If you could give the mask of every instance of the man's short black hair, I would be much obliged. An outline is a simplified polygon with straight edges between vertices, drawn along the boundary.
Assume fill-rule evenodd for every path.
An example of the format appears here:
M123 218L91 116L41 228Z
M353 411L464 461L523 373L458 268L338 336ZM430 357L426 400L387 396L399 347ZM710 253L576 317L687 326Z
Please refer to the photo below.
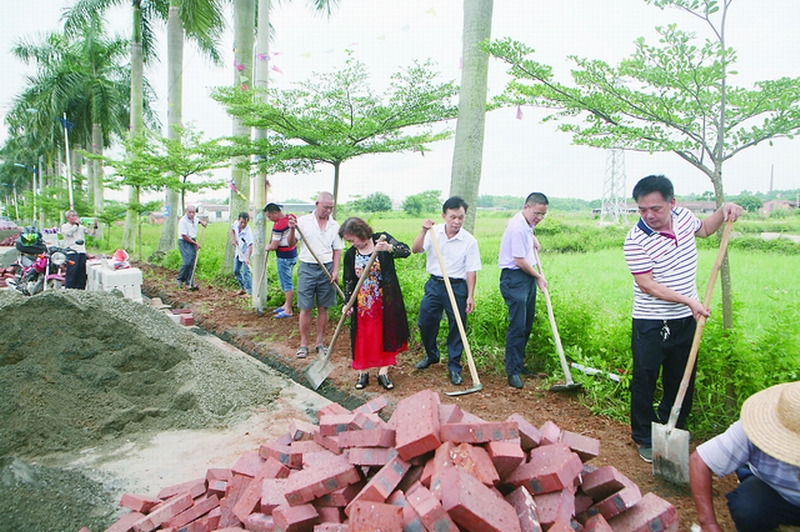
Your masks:
M536 204L543 205L549 205L548 197L544 194L539 192L531 192L527 197L525 203L527 205L532 205Z
M272 213L281 212L282 208L282 206L272 202L266 205L263 210L265 212Z
M444 215L450 209L454 210L458 210L460 208L464 208L465 212L468 210L468 204L459 196L452 196L443 203L442 212Z
M632 195L635 202L641 197L658 191L666 202L670 202L674 197L674 189L673 185L669 179L663 175L651 175L641 179L634 187Z
M241 212L240 212L237 218L238 219L243 219L247 221L249 221L250 217L248 212L243 211Z

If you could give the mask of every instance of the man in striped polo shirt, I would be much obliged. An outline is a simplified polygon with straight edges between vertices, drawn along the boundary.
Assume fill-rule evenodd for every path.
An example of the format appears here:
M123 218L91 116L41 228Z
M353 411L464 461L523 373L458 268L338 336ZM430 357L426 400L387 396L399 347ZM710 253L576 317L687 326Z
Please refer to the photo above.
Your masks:
M638 206L640 221L629 231L624 244L624 256L634 279L634 299L632 332L633 376L631 386L631 415L632 437L639 446L640 457L647 462L652 462L651 423L667 423L687 361L698 317L709 315L699 299L696 286L697 254L695 237L705 238L715 233L726 220L736 220L744 210L738 205L727 203L702 221L686 208L676 207L673 185L664 175L651 175L640 180L633 189L633 197ZM693 375L676 425L682 429L691 410L694 380ZM656 414L652 405L660 371L662 375L663 396Z

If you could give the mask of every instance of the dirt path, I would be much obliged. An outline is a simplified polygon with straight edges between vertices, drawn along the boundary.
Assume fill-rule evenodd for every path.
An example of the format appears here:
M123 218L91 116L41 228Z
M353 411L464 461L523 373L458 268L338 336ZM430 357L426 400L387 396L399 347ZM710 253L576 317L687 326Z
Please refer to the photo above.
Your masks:
M448 381L445 365L434 366L424 371L415 370L414 365L422 356L421 346L415 344L398 358L398 365L390 374L396 389L386 392L378 386L373 375L369 386L363 391L354 390L355 374L350 368L349 334L344 333L336 344L332 357L335 369L317 392L350 408L377 395L384 395L392 404L409 395L428 388L440 392L443 402L457 404L463 409L490 421L503 420L516 411L538 427L549 419L562 428L601 440L601 455L592 462L597 466L613 465L639 485L643 493L651 491L670 501L678 510L681 520L681 530L688 530L696 517L689 490L677 487L653 477L650 466L639 458L628 426L601 416L593 416L577 396L549 392L537 378L527 377L522 391L508 387L504 375L480 375L483 391L459 397L448 397L443 393L456 390ZM144 290L150 297L157 296L176 307L183 306L192 308L196 324L304 384L303 371L311 359L299 360L294 356L299 336L297 318L274 319L270 308L260 318L250 307L249 300L236 296L234 290L203 286L198 292L180 291L175 285L173 272L162 269L143 266L147 271ZM734 529L725 505L724 494L735 487L736 479L729 476L715 481L715 504L718 519L724 530ZM327 338L332 335L337 319L333 318Z

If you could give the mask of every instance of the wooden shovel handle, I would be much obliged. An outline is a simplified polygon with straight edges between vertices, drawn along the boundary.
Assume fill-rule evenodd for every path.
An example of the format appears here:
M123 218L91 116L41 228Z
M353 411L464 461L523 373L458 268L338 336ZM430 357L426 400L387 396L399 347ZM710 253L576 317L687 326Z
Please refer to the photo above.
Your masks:
M300 228L298 223L295 227L295 229L303 240L306 247L318 264L325 273L330 281L333 281L332 275L327 269L322 261L318 257L314 251L312 247ZM342 290L337 283L333 283L336 290L343 300L347 299L344 294Z
M683 403L698 354L700 342L705 324L707 320L706 316L701 316L697 321L696 327L687 363L673 407L666 428L666 432L669 433L675 428ZM719 249L706 290L703 302L704 308L708 311L711 304L711 300L717 276L725 257L732 228L733 220L727 220L721 240Z

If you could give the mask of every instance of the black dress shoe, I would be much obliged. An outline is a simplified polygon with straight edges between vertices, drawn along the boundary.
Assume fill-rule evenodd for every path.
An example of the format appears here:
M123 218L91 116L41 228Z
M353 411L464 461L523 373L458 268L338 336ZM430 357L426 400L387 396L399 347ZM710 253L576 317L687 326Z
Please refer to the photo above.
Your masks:
M377 378L378 383L386 390L392 390L394 387L394 385L388 377L388 375L380 374L379 374Z
M508 375L508 382L511 387L519 389L523 388L523 382L518 374Z
M363 389L368 385L369 381L369 373L361 373L358 378L357 382L355 386L356 389Z
M455 371L451 371L449 372L450 378L450 380L452 384L457 386L462 384L463 383L463 379L460 373Z
M416 369L423 370L429 367L430 365L439 363L439 360L432 360L426 357L419 362L415 365Z

